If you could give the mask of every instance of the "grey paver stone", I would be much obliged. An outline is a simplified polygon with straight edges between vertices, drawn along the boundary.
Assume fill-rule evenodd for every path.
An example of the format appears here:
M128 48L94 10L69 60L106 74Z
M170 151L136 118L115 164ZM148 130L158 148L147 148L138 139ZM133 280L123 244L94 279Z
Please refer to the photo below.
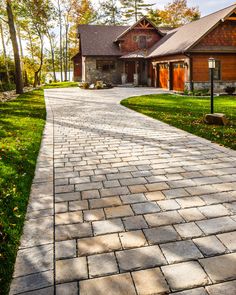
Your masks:
M166 225L170 225L172 224L184 222L184 220L179 214L177 211L171 211L167 212L163 212L150 214L147 214L146 213L145 218L149 226L153 227L157 226Z
M142 217L144 216L131 216L133 217L129 217L123 218L123 220L126 230L133 230L147 228L148 226L144 218Z
M161 243L160 247L165 257L169 264L185 261L191 260L195 260L199 258L200 258L204 257L192 241L178 241L170 243L162 244Z
M149 244L157 244L162 243L179 240L180 238L180 237L173 227L174 226L162 226L160 227L148 229L144 229L144 233L146 237Z
M180 224L174 225L174 226L176 230L183 239L193 238L194 237L198 237L203 235L203 233L199 227L193 222L191 222L189 223Z
M214 283L222 282L224 281L236 279L236 262L235 264L236 258L236 253L231 253L233 254L227 254L225 255L202 259L200 261L201 264L212 281Z
M79 200L81 199L81 195L80 192L70 192L72 193L68 193L56 194L55 197L55 202L63 202L70 201Z
M80 295L102 295L106 294L109 289L109 295L136 295L135 289L133 284L132 279L130 274L117 274L119 275L114 275L105 277L82 281L79 284L80 288Z
M218 239L231 251L236 251L236 231L232 232L231 232L217 235Z
M160 207L154 202L145 202L147 203L142 203L134 204L133 203L132 208L136 215L137 214L144 214L158 212L160 211Z
M229 210L226 208L221 204L216 204L218 205L213 205L209 206L199 207L199 209L203 215L204 214L207 218L212 218L217 217L229 215Z
M89 223L79 223L81 224L76 224L64 225L56 226L55 231L55 235L56 241L69 240L67 239L79 238L88 237L92 236L92 231L91 224Z
M176 291L181 290L194 288L195 287L207 285L209 283L210 283L209 279L204 271L198 262L192 261L188 261L190 262L184 262L172 265L165 266L161 267L161 268L168 283L172 291Z
M87 265L86 258L84 257L79 257L81 258L76 258L60 260L56 261L56 281L57 283L61 283L84 279L88 278Z
M171 199L170 200L166 200L158 201L157 203L163 212L164 211L171 210L175 210L180 208L180 206L175 200Z
M148 200L144 197L146 196L142 193L138 193L140 194L134 194L122 196L121 195L121 199L124 204L131 204L136 203L145 202Z
M55 203L55 213L63 213L68 211L68 202L62 202L58 203Z
M158 246L147 246L149 247L145 247L127 250L117 252L116 255L118 262L120 271L123 272L142 269L150 268L166 264L166 261Z
M108 235L93 237L89 238L79 239L77 243L78 247L78 255L80 256L96 254L105 252L109 252L121 249L121 245L120 240L118 234L108 234Z
M138 295L163 294L169 293L169 288L166 282L164 277L159 268L155 268L151 269L143 270L133 272L132 275Z
M69 202L69 211L75 211L84 210L88 209L88 201L86 200L80 200L78 201L73 201Z
M55 255L56 259L69 258L75 257L76 255L76 241L74 240L68 240L64 241L60 241L55 243Z
M220 218L215 218L207 220L198 221L196 222L197 224L202 230L205 234L212 234L221 233L234 230L236 229L236 222L231 219L230 217L218 217Z
M201 288L196 288L189 290L182 291L175 293L172 294L179 295L208 295L208 294L203 287L199 287Z
M215 285L207 286L206 289L209 295L235 295L236 293L236 280L232 281L221 283Z
M140 230L136 231L132 231L121 233L119 235L123 248L126 249L140 247L147 245L147 242L145 237L142 231Z
M92 278L96 277L109 275L114 274L119 272L114 253L107 253L103 254L99 254L91 256L88 256L88 261L89 277Z
M189 196L189 194L185 189L181 188L175 188L177 189L164 190L163 192L164 194L168 199L185 197Z
M117 188L101 189L100 192L102 197L114 196L121 195L125 195L129 193L129 191L127 187L117 187Z
M77 282L70 282L72 283L67 283L56 285L56 294L59 295L77 295L78 293L78 287Z
M205 256L211 256L219 254L225 253L226 249L222 243L214 236L208 236L206 237L205 237L193 239L193 241L199 249L203 254Z
M108 233L112 233L124 231L124 227L122 222L121 219L111 219L113 220L96 221L92 222L94 233L95 237L97 235L107 234Z

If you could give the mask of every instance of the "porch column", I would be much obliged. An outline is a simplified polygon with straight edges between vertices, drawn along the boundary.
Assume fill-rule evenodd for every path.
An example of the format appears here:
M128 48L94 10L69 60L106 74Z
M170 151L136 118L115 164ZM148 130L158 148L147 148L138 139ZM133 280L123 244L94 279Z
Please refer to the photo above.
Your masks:
M139 85L139 81L138 68L138 61L135 61L135 68L134 81L134 85L137 86Z
M172 86L172 65L169 61L168 63L168 89L171 90Z

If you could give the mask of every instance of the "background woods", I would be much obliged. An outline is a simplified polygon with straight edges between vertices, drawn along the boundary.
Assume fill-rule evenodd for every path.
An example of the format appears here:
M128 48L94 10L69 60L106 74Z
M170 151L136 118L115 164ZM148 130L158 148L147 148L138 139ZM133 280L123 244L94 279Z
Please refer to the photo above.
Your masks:
M0 91L15 89L18 93L22 93L23 87L31 85L36 86L44 82L47 75L47 80L55 81L59 80L66 81L71 78L69 75L71 68L71 59L78 51L79 46L77 35L77 26L80 24L98 24L115 25L132 24L143 15L147 15L157 26L164 26L177 27L200 17L199 9L196 7L188 8L186 0L175 0L169 4L162 10L144 0L101 0L99 1L87 0L0 0Z

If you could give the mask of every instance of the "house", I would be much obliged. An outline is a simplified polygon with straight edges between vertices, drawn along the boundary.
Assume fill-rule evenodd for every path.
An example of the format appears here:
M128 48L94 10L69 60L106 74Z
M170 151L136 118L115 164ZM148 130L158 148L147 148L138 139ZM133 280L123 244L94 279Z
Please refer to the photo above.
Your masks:
M208 66L208 60L211 56L216 59L216 68L214 72L215 85L218 90L222 90L227 85L232 86L236 86L236 4L211 14L191 23L175 29L161 28L156 27L152 22L145 17L142 18L132 26L113 26L79 25L78 32L80 49L77 55L73 57L74 65L74 77L75 81L81 81L94 82L97 80L109 81L115 84L121 84L131 83L135 85L145 85L178 91L182 91L185 89L203 89L210 88L210 78Z

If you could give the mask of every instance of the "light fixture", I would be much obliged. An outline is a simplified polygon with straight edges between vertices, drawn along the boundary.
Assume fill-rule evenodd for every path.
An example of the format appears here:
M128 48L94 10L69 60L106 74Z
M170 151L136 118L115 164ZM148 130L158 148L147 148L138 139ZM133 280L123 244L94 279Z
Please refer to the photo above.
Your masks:
M214 58L210 58L209 57L208 62L209 69L215 69L216 67L216 60Z

